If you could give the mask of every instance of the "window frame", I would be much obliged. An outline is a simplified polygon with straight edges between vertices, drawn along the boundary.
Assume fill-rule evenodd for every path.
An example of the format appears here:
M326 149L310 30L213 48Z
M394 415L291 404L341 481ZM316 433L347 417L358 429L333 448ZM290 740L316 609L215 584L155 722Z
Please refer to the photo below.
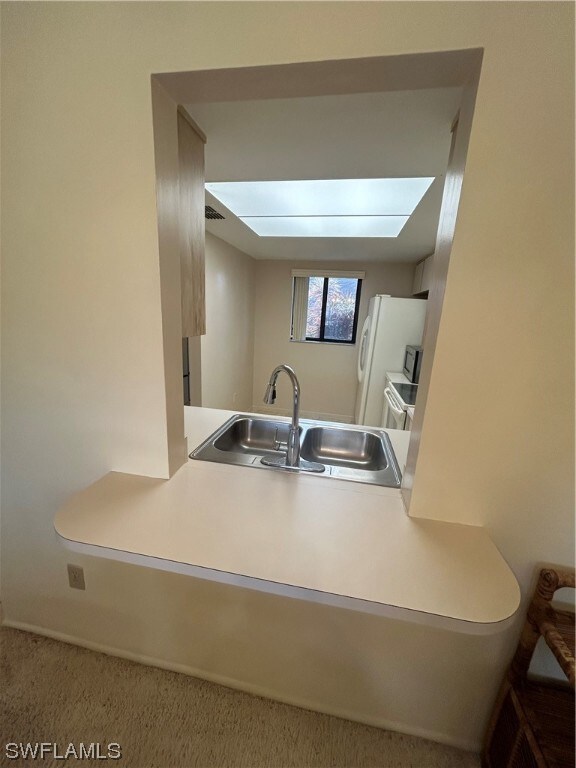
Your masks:
M324 282L323 287L320 326L320 333L319 337L314 337L306 336L304 341L321 343L338 344L354 345L356 341L359 313L362 282L362 278L354 276L347 277L344 279L354 279L357 281L352 334L351 340L343 339L325 338L325 331L326 315L328 300L329 279L339 279L336 276L330 275L315 274L310 276L322 278Z
M290 341L311 344L336 344L355 345L358 332L358 323L360 312L360 304L362 293L362 283L366 276L366 272L362 270L343 270L320 267L316 269L292 269L292 296L290 318ZM329 282L330 278L341 278L356 280L356 291L351 339L335 339L326 337L326 316L328 308L328 302ZM312 278L323 279L320 327L320 335L315 337L306 335L309 288L309 282ZM302 278L306 279L306 287L297 281ZM295 333L296 328L301 329Z

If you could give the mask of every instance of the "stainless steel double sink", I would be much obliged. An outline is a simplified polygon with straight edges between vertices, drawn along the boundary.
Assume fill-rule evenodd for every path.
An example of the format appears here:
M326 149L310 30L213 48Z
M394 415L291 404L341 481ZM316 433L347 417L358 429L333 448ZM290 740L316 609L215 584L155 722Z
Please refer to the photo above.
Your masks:
M395 487L400 487L401 475L388 435L382 430L357 428L334 424L320 423L303 419L300 423L300 455L305 461L323 465L324 469L321 474L332 478ZM191 453L189 458L199 460L269 469L261 460L281 456L285 451L290 423L265 417L236 414ZM278 471L304 472L303 468L281 467Z

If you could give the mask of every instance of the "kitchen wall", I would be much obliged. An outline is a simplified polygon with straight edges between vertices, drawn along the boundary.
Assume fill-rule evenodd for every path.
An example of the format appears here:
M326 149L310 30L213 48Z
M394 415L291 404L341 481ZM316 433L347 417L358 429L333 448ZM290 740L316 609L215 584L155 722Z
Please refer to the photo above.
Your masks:
M252 381L254 350L254 284L255 262L251 257L217 237L206 232L206 313L207 331L201 342L202 368L202 406L235 410L252 410Z
M279 378L277 403L268 407L261 401L265 385L273 368L281 362L287 362L295 368L303 390L302 415L351 422L353 418L357 384L356 370L358 345L320 345L296 343L289 341L292 288L291 269L330 269L364 271L366 275L362 287L358 334L366 316L370 297L378 293L389 293L396 296L410 296L413 273L412 265L347 262L326 263L256 260L208 232L206 238L206 280L207 332L201 341L202 365L202 405L206 407L287 414L291 413L291 389L287 380Z
M278 381L278 396L275 406L266 406L262 401L265 385L274 367L283 361L294 367L302 387L302 415L342 421L353 421L357 383L357 345L333 345L289 342L292 292L292 268L304 269L365 271L366 275L362 286L358 330L358 337L367 313L369 298L378 293L388 293L395 296L410 296L414 266L406 264L386 264L351 262L298 262L263 260L257 262L256 280L254 371L254 411L291 414L291 386L282 376Z
M573 473L574 66L573 53L574 7L568 3L330 3L9 3L2 5L2 355L2 599L6 622L255 690L312 707L475 748L518 630L483 639L434 630L67 553L55 540L52 520L63 499L110 470L163 476L168 465L150 84L150 73L484 47L484 60L413 495L414 510L424 516L484 524L518 577L526 599L536 562L573 560L574 520ZM69 590L65 565L71 561L85 566L87 591Z

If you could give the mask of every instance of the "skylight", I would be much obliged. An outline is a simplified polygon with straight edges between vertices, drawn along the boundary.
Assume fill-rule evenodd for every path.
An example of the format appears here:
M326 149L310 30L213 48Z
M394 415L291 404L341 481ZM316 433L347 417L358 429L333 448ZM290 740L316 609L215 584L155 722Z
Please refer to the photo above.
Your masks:
M206 189L260 237L397 237L433 181L434 177L416 178L303 180L240 182L206 182Z
M397 237L409 217L388 216L272 216L270 217L242 217L242 221L258 235L264 237L378 237Z

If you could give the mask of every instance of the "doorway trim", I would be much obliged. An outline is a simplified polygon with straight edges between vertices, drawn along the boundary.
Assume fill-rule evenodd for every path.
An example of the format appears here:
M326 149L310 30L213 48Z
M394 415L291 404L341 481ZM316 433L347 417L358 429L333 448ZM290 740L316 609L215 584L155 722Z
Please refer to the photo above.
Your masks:
M450 257L483 55L483 48L461 50L250 67L153 74L151 78L156 172L162 319L164 334L164 360L169 468L170 476L186 461L183 407L181 392L181 325L178 232L174 212L175 197L168 190L178 190L178 158L177 115L179 106L198 103L356 94L361 93L455 87L462 87L462 99L457 128L454 132L439 221L427 318L423 341L426 351L423 361L417 403L402 486L402 496L408 512L412 492L446 284Z

